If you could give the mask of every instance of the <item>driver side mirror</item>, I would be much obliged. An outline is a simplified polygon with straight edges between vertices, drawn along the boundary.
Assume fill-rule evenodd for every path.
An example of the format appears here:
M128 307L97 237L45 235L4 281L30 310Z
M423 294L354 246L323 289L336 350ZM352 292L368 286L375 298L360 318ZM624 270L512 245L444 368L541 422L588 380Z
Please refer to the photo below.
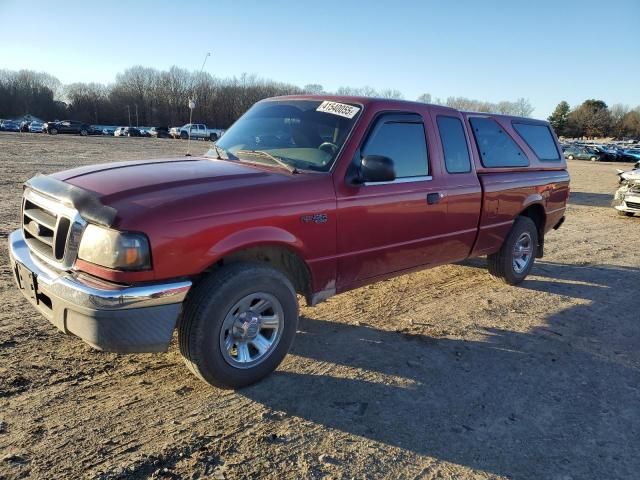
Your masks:
M360 170L360 179L361 183L372 182L388 182L396 179L396 175L393 161L389 157L377 155L368 155L361 159Z

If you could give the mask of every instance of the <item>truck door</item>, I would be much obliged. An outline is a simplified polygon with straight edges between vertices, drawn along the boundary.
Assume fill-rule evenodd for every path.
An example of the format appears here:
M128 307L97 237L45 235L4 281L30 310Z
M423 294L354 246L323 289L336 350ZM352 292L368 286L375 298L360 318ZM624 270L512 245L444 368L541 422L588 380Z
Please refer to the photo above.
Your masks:
M337 209L338 291L366 283L372 279L419 266L439 263L449 242L448 237L450 233L447 215L447 186L441 173L440 156L432 143L427 141L426 130L432 130L431 124L417 113L384 113L374 119L356 155L355 162L367 155L382 155L393 159L397 177L395 181L357 185L337 185Z
M447 248L442 252L442 260L448 262L455 262L468 257L472 250L476 238L482 206L482 189L475 169L475 165L471 158L471 150L470 138L461 114L453 110L434 106L430 106L431 121L436 134L434 139L442 159L442 170L441 174L446 183L447 211L446 225L449 240Z

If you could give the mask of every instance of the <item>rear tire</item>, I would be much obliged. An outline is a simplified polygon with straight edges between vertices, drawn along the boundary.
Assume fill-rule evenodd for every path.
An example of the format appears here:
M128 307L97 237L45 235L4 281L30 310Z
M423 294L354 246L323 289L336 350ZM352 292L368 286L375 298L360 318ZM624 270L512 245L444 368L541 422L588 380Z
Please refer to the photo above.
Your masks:
M592 156L590 159L590 161L594 162L598 160L598 158L596 156Z
M180 351L189 369L198 377L211 385L223 388L239 388L257 382L272 372L281 362L286 355L294 339L298 321L298 304L295 290L287 277L278 271L261 264L239 263L226 266L212 273L193 288L186 301L178 329ZM265 309L259 305L266 304L271 305Z
M52 135L56 135L58 132L59 131L55 128L53 128L49 130L49 133Z
M189 136L186 131L185 133L184 131L182 132L180 132L180 138L184 140L188 139Z
M210 140L210 141L214 142L218 140L218 135L214 133L211 133L209 138Z
M572 155L568 155L567 159L570 160L574 160L574 156Z
M82 136L86 136L88 135L88 131L86 129L82 129L81 131L80 129L80 135Z
M488 269L491 276L501 281L510 285L516 285L522 282L530 272L535 260L538 246L538 231L535 223L528 217L518 216L509 234L503 243L499 251L488 256Z

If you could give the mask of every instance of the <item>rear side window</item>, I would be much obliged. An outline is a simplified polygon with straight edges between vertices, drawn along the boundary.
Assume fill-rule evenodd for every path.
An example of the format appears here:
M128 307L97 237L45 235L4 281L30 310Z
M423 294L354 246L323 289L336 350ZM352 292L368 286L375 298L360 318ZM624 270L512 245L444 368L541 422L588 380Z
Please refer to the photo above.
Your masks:
M466 173L471 171L470 159L466 141L466 137L462 123L458 118L446 116L437 116L437 123L442 145L446 169L448 173Z
M485 167L515 167L528 165L528 159L524 153L515 142L496 121L490 118L475 117L470 119L471 125L481 158L482 165Z
M531 124L525 123L514 123L512 125L517 132L534 152L541 161L560 161L560 155L558 151L554 140L550 130L546 125Z
M382 118L362 149L362 155L379 155L389 157L394 163L397 178L419 177L428 175L428 166L427 149L423 123L408 123L392 121L386 121Z

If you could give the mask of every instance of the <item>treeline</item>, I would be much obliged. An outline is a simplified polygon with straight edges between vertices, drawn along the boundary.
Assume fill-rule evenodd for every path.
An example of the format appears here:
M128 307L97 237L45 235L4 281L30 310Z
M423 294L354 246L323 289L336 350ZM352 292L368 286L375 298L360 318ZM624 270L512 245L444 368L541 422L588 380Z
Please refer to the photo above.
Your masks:
M605 102L601 100L589 99L572 109L566 101L560 102L548 119L558 136L577 138L612 137L621 138L640 138L640 105L633 109L621 104L615 104L609 108Z
M467 97L449 97L446 99L432 98L430 94L426 93L420 96L416 99L422 102L446 106L465 111L492 113L529 117L533 113L534 108L526 98L520 98L515 101L501 101L496 103L466 98Z
M293 85L261 79L253 75L245 75L228 79L219 79L207 73L195 73L176 67L163 71L137 66L117 75L114 83L109 85L97 83L75 83L62 86L49 75L28 71L0 71L0 118L12 118L28 113L48 120L69 118L95 124L102 124L158 126L182 125L189 120L188 98L195 98L194 120L207 123L213 126L227 127L258 100L271 96L301 93L302 89Z
M25 70L17 72L5 70L0 70L0 118L11 118L28 113L44 118L51 119L62 116L66 113L67 105L58 98L63 89L59 80L52 76L45 73Z
M114 83L107 85L96 83L76 83L64 85L52 75L25 70L18 71L0 70L0 118L15 118L28 113L47 120L69 118L94 124L174 126L186 123L189 119L188 98L195 98L194 121L206 123L211 126L226 128L248 109L255 102L267 97L291 94L332 94L377 97L395 99L404 98L400 91L393 89L376 90L370 87L340 87L334 92L325 91L321 84L310 84L302 87L245 74L231 78L219 78L207 73L196 73L175 66L166 71L136 65L117 75ZM433 98L428 94L422 94L417 101L447 105L458 109L528 116L534 111L528 100L521 98L515 101L492 103L460 97L450 97L446 99Z

